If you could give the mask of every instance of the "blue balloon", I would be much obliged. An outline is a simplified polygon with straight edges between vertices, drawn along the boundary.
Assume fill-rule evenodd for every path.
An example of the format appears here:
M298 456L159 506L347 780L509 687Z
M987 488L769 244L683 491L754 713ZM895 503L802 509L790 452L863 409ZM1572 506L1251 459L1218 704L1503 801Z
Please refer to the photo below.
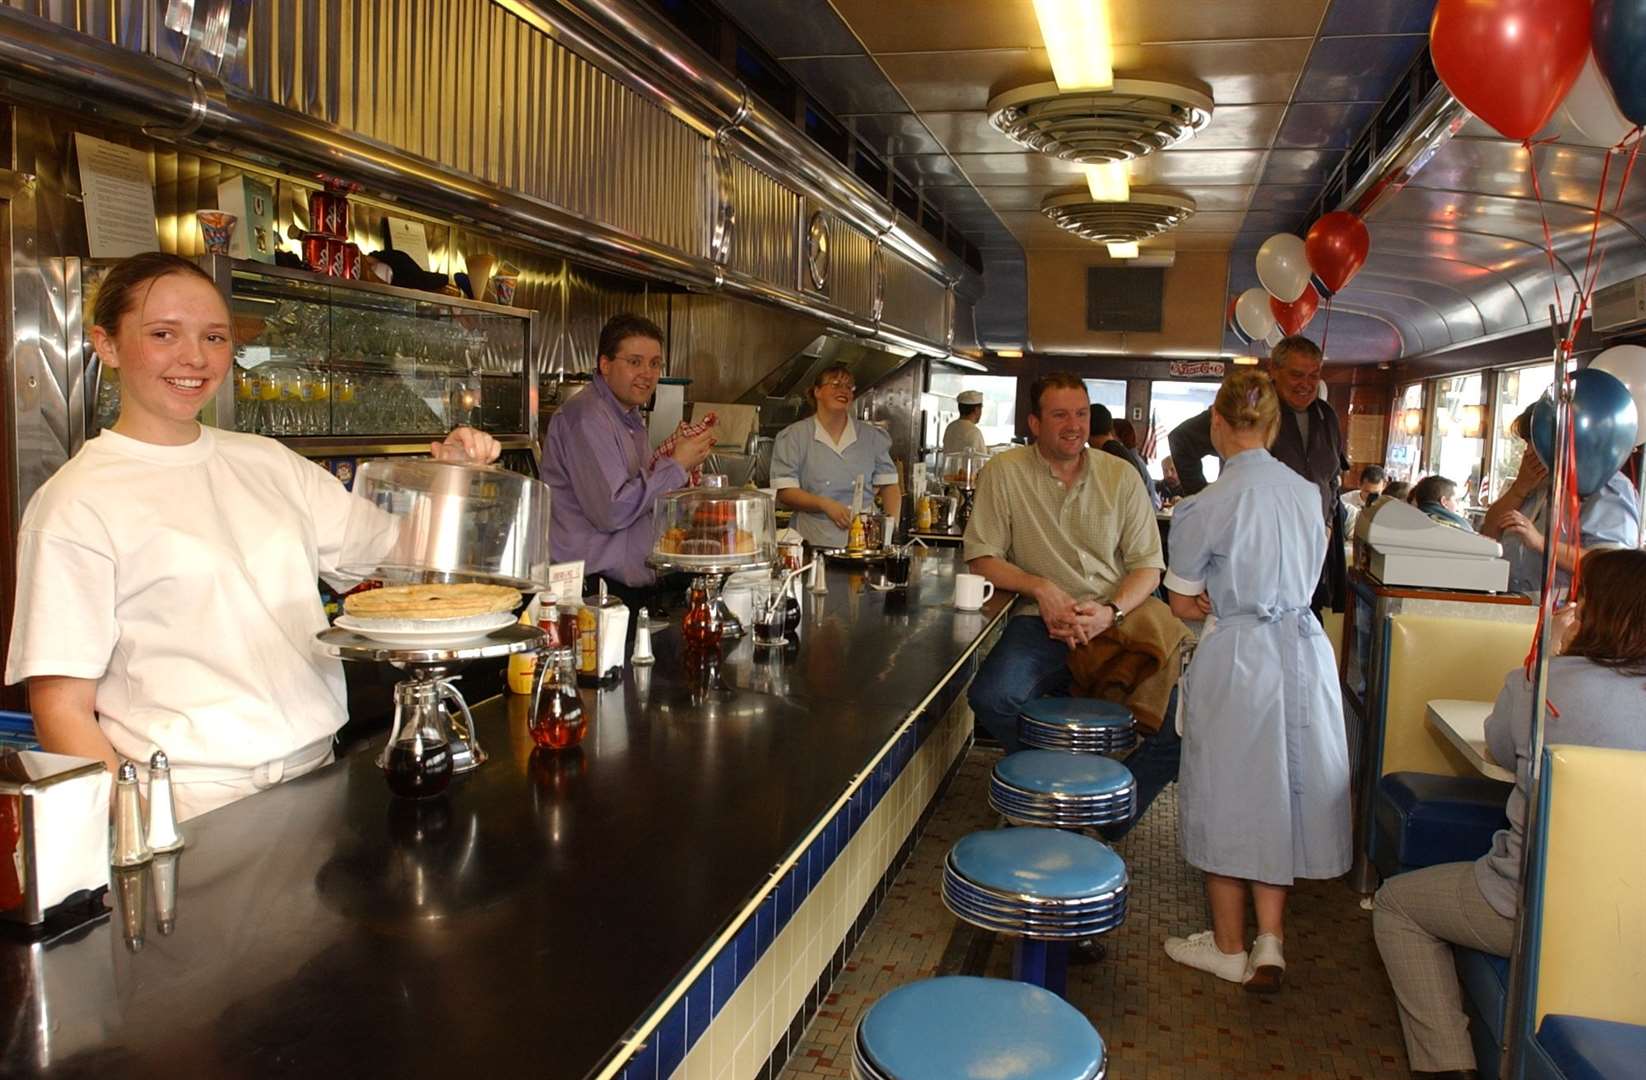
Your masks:
M1592 8L1591 37L1593 51L1599 68L1612 90L1620 111L1633 123L1646 124L1646 0L1595 0Z
M1571 413L1577 462L1577 483L1580 496L1587 497L1600 489L1623 465L1635 445L1639 420L1633 398L1623 383L1610 373L1595 368L1577 371L1573 380L1573 397ZM1555 413L1553 401L1545 396L1534 405L1531 420L1532 445L1537 455L1546 465L1554 461Z

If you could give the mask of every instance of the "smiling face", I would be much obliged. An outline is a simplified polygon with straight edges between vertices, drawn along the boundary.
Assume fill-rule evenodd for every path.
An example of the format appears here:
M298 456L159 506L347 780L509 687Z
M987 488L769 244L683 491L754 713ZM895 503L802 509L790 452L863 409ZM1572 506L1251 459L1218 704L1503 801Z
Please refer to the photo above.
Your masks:
M1307 409L1316 399L1323 366L1321 356L1306 349L1277 350L1270 363L1271 378L1280 397L1285 404L1295 410Z
M855 379L848 370L833 370L822 373L814 385L812 393L817 411L825 416L845 414L849 409L855 396Z
M1086 447L1090 429L1090 407L1088 395L1084 388L1053 387L1047 389L1041 394L1038 413L1031 414L1028 420L1030 430L1042 455L1053 464L1067 464L1080 458Z
M612 356L602 355L598 358L599 369L614 397L628 409L645 405L650 399L663 372L663 354L661 341L646 336L632 335L622 339Z
M170 273L138 285L132 305L120 318L113 334L100 325L93 328L93 344L103 363L120 371L121 410L113 430L141 441L165 445L185 445L198 437L197 415L222 382L232 362L233 350L228 310L219 292L208 280L192 274Z

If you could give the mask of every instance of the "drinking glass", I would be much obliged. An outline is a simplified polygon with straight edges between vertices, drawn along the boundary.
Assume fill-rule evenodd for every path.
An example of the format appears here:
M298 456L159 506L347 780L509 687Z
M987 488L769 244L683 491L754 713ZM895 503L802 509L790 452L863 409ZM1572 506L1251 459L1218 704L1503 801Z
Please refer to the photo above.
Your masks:
M778 581L758 584L753 590L754 610L753 614L754 640L757 646L781 646L785 644L785 613L782 599L784 594Z

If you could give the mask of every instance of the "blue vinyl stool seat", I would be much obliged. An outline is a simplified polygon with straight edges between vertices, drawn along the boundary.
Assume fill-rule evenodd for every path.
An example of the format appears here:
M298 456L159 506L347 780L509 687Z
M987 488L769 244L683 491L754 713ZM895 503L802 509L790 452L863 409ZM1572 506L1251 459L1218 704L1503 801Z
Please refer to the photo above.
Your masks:
M1023 706L1019 715L1019 737L1024 746L1033 748L1104 754L1128 750L1135 740L1135 720L1130 709L1123 704L1102 699L1078 697L1048 697L1032 701Z
M1102 1080L1106 1070L1106 1050L1100 1035L1078 1010L1045 989L1019 982L963 976L946 976L911 983L887 993L869 1009L858 1026L852 1070L855 1080L946 1080L987 1075L992 1080Z
M1512 784L1483 777L1455 777L1413 772L1397 772L1381 778L1374 800L1370 855L1381 876L1387 878L1401 872L1449 862L1472 861L1489 851L1494 833L1508 827L1505 809Z
M1014 955L1014 977L1062 994L1065 987L1068 942L1088 939L1118 928L1125 921L1129 883L1125 861L1105 844L1083 834L1032 826L979 832L964 837L951 848L945 861L942 894L946 906L960 919L985 930L1020 937Z
M1641 1076L1646 1064L1646 1026L1552 1013L1544 1018L1537 1031L1536 1042L1561 1080L1620 1080Z
M992 808L1015 822L1059 828L1076 829L1122 824L1131 820L1135 809L1136 783L1128 767L1104 756L1057 750L1030 749L1006 756L993 767L989 797Z

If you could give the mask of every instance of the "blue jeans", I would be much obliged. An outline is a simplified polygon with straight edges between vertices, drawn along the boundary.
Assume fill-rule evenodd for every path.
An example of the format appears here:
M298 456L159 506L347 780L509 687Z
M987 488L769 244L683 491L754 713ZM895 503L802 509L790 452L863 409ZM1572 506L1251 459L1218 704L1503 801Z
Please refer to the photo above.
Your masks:
M1177 780L1181 753L1181 738L1176 731L1176 713L1178 706L1178 688L1174 686L1160 731L1152 735L1145 735L1124 762L1132 773L1136 784L1136 806L1133 818L1124 825L1106 827L1100 830L1105 839L1114 842L1125 836L1142 817L1154 800L1166 786Z
M1041 617L1035 616L1012 616L994 648L985 659L968 692L968 701L983 728L1010 753L1022 748L1018 735L1018 718L1024 704L1043 696L1066 693L1073 679L1068 666L1069 647L1050 637Z

